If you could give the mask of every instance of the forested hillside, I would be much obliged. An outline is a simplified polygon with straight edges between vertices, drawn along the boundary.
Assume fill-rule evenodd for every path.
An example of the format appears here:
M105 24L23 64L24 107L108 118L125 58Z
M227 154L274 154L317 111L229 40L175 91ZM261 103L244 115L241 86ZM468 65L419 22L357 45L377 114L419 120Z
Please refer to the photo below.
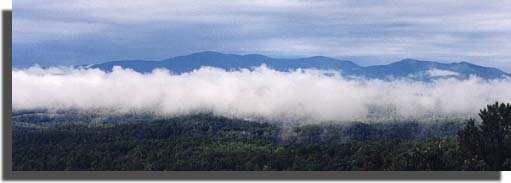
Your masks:
M39 122L35 122L31 125L15 125L13 133L13 170L20 170L456 170L473 169L482 170L486 168L478 164L471 166L464 166L464 160L456 139L456 133L464 126L460 122L443 122L422 124L417 122L384 123L320 124L299 125L292 127L285 127L278 123L257 122L221 117L208 114L193 115L147 121L112 124L82 123L56 123L43 125Z

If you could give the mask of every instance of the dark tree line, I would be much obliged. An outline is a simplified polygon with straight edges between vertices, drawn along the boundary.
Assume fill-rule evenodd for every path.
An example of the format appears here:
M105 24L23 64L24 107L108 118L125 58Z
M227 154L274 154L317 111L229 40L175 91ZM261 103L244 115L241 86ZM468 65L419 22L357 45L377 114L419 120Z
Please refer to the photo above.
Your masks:
M386 123L354 123L349 125L331 124L320 124L295 126L290 129L284 128L275 123L255 122L202 114L139 122L126 122L114 124L66 123L53 123L49 126L34 124L13 125L13 170L26 170L339 170L419 170L511 170L510 125L511 105L495 103L480 111L481 123L471 119L463 126L458 123L421 124L416 122ZM31 118L25 115L23 119Z
M509 169L511 166L511 104L497 103L492 105L488 105L486 109L482 109L479 114L482 121L481 125L477 125L474 119L468 120L466 126L458 135L458 140L466 161L464 162L464 166L470 169L479 169L496 170Z

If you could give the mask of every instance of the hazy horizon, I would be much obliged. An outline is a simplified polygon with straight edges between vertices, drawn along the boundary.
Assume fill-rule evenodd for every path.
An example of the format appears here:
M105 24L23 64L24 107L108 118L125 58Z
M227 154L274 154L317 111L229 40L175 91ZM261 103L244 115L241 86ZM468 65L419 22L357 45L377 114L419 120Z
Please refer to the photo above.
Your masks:
M335 59L341 61L350 61L360 66L364 67L371 66L384 65L393 63L409 59L413 60L428 61L442 63L457 63L464 62L473 63L468 61L460 61L456 62L450 61L428 60L424 60L413 58L403 58L382 63L370 63L353 60L336 58L323 55L296 56L284 57L285 56L279 57L275 57L267 55L263 55L274 59L298 59L302 58L321 57L326 57ZM162 59L152 60L135 58L120 60L115 60L101 61L92 63L84 64L58 65L60 64L45 64L35 63L23 65L15 65L13 64L12 68L23 69L29 68L34 66L49 67L65 67L78 66L85 65L85 66L105 63L113 61L127 61L131 60L150 61L163 61L167 59L171 59L176 57L171 57ZM243 54L227 53L215 51L208 50L204 51L195 52L188 54L175 56L177 57L182 56L186 56L198 53L211 52L229 55L233 54L236 55L252 55L256 54L258 55L262 55L257 53L249 53ZM505 72L506 73L511 73L511 72L499 68L485 65L475 64L480 66L487 67L496 68Z
M306 1L302 0L250 1L241 0L216 2L208 1L173 1L153 0L141 2L109 1L98 1L21 0L13 2L15 12L13 18L13 65L17 67L37 64L45 66L91 64L117 60L134 59L157 60L208 50L237 54L261 54L273 57L295 58L320 55L343 60L351 60L360 65L386 64L406 58L444 62L459 62L464 61L485 66L498 68L506 72L511 72L511 34L511 3L506 1L490 1L493 3L482 3L478 1L438 1L416 2L394 0L373 2L345 1Z

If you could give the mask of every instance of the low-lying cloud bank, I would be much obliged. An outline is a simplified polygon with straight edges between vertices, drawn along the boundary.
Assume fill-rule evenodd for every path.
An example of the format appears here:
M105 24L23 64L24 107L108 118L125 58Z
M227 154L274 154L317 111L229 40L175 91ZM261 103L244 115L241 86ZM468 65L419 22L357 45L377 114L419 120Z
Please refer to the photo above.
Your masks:
M109 109L117 112L148 111L164 115L176 115L207 111L222 115L242 118L259 117L271 119L329 121L345 121L375 119L408 118L418 119L436 117L471 117L488 104L496 101L511 102L511 79L485 81L475 76L467 80L444 79L429 83L404 80L389 81L356 79L352 80L345 79L338 74L325 74L325 71L311 70L299 70L291 72L280 72L262 66L252 70L230 71L205 67L189 73L175 75L165 70L156 70L149 74L143 74L127 69L117 67L109 73L96 69L44 68L36 67L13 71L13 106L14 110L29 109L77 109L86 110Z

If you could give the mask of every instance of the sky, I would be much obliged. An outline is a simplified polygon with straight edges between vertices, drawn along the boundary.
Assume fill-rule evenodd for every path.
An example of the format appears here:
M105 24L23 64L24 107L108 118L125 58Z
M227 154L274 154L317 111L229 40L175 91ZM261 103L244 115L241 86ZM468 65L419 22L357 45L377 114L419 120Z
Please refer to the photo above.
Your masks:
M206 0L153 0L135 1L113 0L104 1L100 0L15 0L13 4L13 67L27 67L37 64L44 66L92 64L115 60L134 59L159 60L206 50L238 54L262 54L274 57L292 58L318 55L350 60L362 65L384 64L407 58L445 62L455 62L466 61L485 66L495 67L511 73L511 1L503 1L491 0L482 2L477 0L447 1L430 0L425 1L375 0L360 1L326 0L242 0L238 1L224 0L220 1Z

